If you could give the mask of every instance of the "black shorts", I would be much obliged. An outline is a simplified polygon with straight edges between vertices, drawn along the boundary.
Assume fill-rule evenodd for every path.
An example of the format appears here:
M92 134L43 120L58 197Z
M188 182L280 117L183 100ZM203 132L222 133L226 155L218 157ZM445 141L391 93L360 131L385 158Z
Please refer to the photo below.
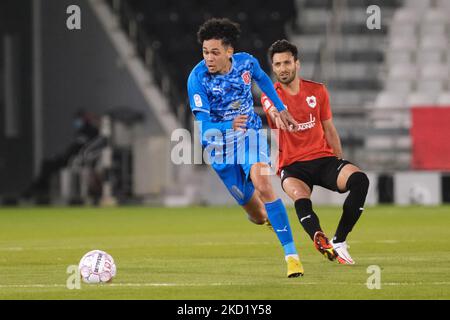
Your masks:
M347 191L340 191L337 186L337 178L342 168L346 165L352 162L332 156L330 157L325 157L307 161L299 161L282 168L281 173L281 183L282 187L285 179L289 177L296 178L307 184L312 192L314 184L330 190L342 193Z

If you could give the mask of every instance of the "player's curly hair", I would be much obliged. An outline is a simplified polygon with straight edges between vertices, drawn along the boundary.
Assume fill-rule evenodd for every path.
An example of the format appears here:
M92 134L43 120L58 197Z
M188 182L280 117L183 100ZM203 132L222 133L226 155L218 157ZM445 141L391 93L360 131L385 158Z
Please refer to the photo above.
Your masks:
M278 40L273 43L268 50L269 58L270 56L271 61L273 61L273 58L274 54L278 53L291 52L296 62L298 59L298 50L296 46L288 41L284 39L280 40Z
M201 45L206 40L216 39L217 40L222 40L223 45L230 46L235 48L238 40L240 36L241 32L239 24L232 21L226 18L213 18L208 20L202 25L201 25L197 34L198 41Z

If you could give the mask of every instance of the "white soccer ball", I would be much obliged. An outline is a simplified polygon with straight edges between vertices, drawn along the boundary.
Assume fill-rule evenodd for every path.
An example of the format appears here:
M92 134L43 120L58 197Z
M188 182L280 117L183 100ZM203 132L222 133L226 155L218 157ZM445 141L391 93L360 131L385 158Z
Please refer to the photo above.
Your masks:
M81 259L79 265L79 271L83 282L88 283L103 283L110 282L116 274L116 266L114 260L111 255L103 251L99 250L92 250L84 255Z

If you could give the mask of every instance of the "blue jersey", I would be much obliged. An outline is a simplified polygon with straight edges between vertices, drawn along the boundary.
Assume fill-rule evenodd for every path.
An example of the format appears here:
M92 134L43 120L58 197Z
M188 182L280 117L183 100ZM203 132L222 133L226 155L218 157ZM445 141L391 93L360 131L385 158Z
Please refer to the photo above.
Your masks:
M251 90L252 79L260 79L264 73L261 68L257 60L249 54L245 53L237 53L232 56L232 65L230 71L226 74L213 74L209 73L204 60L199 63L193 70L190 75L188 81L188 91L190 102L192 112L204 112L209 114L212 122L218 122L231 121L238 115L248 115L247 129L260 129L262 125L260 117L255 113L253 105L253 98Z
M195 66L188 79L188 91L191 109L197 119L201 121L202 127L200 131L202 144L215 148L214 156L232 156L232 152L236 155L240 146L249 141L249 132L237 131L232 130L232 121L239 115L248 115L246 128L256 133L262 126L261 119L254 109L252 91L251 93L252 79L256 82L263 92L273 101L276 108L281 111L285 108L274 88L272 81L261 68L257 60L248 53L237 53L232 56L231 68L227 74L211 74L208 70L204 60ZM210 131L204 129L217 129L223 134L222 139L213 135L218 130ZM246 155L254 155L259 152L253 149L245 150Z

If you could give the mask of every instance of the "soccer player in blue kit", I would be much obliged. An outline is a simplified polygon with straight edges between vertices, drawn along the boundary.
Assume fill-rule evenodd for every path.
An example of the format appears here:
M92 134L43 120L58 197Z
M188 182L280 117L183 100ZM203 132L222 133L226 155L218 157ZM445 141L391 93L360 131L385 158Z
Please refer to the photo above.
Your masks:
M254 111L251 87L253 78L260 88L274 103L281 119L280 127L291 130L299 126L288 112L279 98L268 75L262 70L257 60L248 53L233 53L240 34L239 25L227 19L218 19L214 18L205 22L200 28L197 34L198 40L202 47L204 59L194 67L188 79L188 92L191 109L200 127L202 145L207 149L215 149L211 165L236 201L247 213L250 221L256 224L265 224L270 222L284 250L288 277L297 277L303 275L304 271L295 246L286 210L281 200L275 193L268 174L270 169L267 138L260 139L261 119ZM256 133L257 139L250 139L250 132ZM236 160L244 154L245 161ZM216 133L213 138L209 139L210 132ZM226 157L225 161L217 160Z

